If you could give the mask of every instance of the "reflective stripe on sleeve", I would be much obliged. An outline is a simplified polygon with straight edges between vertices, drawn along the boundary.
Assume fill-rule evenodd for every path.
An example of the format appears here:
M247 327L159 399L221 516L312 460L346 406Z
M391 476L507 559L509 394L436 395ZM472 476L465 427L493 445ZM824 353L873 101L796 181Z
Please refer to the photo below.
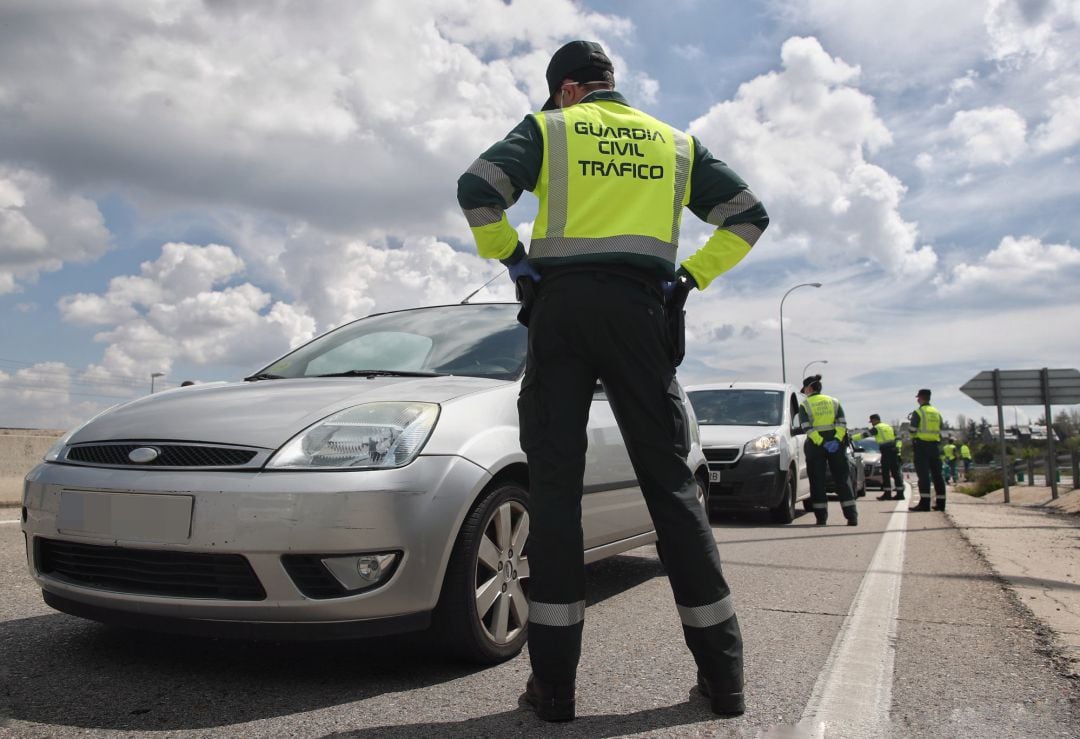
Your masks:
M736 614L732 599L730 594L720 600L710 604L694 607L687 607L676 604L682 623L686 626L697 628L707 628L724 622Z
M746 211L752 208L760 203L759 199L749 190L743 190L730 199L713 207L706 219L707 223L719 227L724 225L727 219ZM759 237L762 230L756 229ZM729 229L735 232L736 226ZM747 240L750 244L754 242Z
M477 158L465 173L479 177L499 193L507 207L513 205L513 198L514 188L508 176L494 164L485 160Z
M473 228L485 226L500 222L505 211L496 207L480 207L463 211L469 226Z
M547 603L535 601L530 601L528 619L530 623L546 626L565 627L576 625L584 620L585 608L585 600L571 603Z

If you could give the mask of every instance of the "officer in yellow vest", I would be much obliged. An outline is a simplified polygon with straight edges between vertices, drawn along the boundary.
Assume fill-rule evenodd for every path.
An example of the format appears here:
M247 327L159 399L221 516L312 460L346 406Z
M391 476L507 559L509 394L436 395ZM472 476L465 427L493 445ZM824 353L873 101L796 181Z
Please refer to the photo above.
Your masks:
M960 456L963 464L965 479L970 479L970 470L972 462L972 455L969 447L966 442L961 442L960 449Z
M880 500L904 500L904 485L899 456L900 444L891 425L881 422L879 414L870 414L869 422L880 451L881 457L882 483L883 494L876 499ZM852 438L856 441L863 437L863 434L855 434ZM897 493L893 499L892 489L894 481Z
M957 446L953 438L949 437L946 444L943 445L942 452L945 462L947 470L946 475L946 481L953 483L958 482L957 468L958 456Z
M932 480L935 493L934 510L945 511L946 491L939 450L940 434L942 417L939 411L930 404L931 390L923 388L916 393L920 407L910 414L909 421L913 443L913 452L920 496L919 504L908 509L914 511L929 511L931 507L930 490Z
M846 441L846 420L840 401L822 393L821 374L804 378L802 392L806 396L799 409L800 426L807 436L804 449L811 492L811 503L817 525L826 525L828 516L825 478L827 466L832 477L848 526L856 526L858 522L855 498L851 487L849 466L844 448Z
M614 88L614 67L599 43L575 40L556 51L546 71L550 97L540 113L530 114L502 140L484 152L458 181L458 195L481 256L503 261L524 302L519 317L529 327L527 364L518 403L522 446L529 464L530 509L529 652L532 670L523 699L545 721L571 721L575 711L575 683L586 600L581 519L587 419L597 380L601 380L617 419L641 489L654 522L686 640L698 666L698 688L719 715L743 713L742 637L708 518L697 499L698 482L686 463L690 432L674 370L681 357L683 306L690 289L703 289L748 253L769 222L764 207L737 175L708 152L697 139L633 107ZM717 228L705 245L680 264L675 264L683 207ZM504 213L528 189L540 199L528 253Z

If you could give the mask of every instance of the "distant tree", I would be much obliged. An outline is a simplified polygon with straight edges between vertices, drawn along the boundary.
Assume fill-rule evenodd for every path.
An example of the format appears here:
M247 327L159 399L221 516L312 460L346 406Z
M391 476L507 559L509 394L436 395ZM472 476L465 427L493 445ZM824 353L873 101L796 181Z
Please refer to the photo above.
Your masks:
M1075 411L1071 411L1062 410L1057 413L1054 418L1054 429L1057 434L1058 438L1067 439L1077 435L1080 431L1076 423L1080 414Z

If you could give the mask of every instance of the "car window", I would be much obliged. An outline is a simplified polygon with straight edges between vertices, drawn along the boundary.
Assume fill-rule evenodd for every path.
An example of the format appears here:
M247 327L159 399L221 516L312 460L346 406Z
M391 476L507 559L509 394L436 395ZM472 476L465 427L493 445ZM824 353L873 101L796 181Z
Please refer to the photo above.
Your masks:
M367 371L425 372L512 380L519 377L524 367L527 342L526 329L515 319L519 308L516 304L473 304L427 308L376 315L350 323L319 337L266 367L261 373L286 378L293 378Z
M872 438L862 438L855 442L863 451L870 452L879 452L880 450L877 441Z
M784 395L782 391L725 388L714 390L700 390L689 392L689 397L699 423L703 425L727 425L776 426L782 424Z

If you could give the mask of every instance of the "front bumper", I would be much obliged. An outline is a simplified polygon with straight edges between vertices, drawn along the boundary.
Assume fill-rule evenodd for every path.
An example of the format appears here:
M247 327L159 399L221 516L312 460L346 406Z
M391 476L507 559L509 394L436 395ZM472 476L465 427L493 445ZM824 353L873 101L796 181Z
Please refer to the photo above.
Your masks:
M436 602L457 531L471 503L491 478L483 468L457 456L421 456L408 466L394 470L271 472L168 471L95 468L52 464L40 465L28 475L24 491L25 523L29 569L50 603L59 609L98 620L128 622L170 630L244 633L237 624L258 626L271 635L299 635L300 630L335 636L423 628ZM41 571L35 554L43 540L136 550L136 554L165 552L210 555L239 555L246 560L264 592L263 598L176 597L95 587ZM63 495L129 495L191 497L190 526L186 536L161 536L160 522L147 523L146 536L133 535L130 521L120 537L98 528L92 533L69 528L58 519ZM306 554L329 555L400 551L400 559L389 580L372 589L341 597L313 598L305 595L283 562L283 555Z
M739 454L734 461L709 461L710 476L709 497L710 509L719 510L774 508L781 503L787 474L779 469L779 455L755 455ZM705 456L710 456L708 449ZM719 480L714 479L718 473Z

